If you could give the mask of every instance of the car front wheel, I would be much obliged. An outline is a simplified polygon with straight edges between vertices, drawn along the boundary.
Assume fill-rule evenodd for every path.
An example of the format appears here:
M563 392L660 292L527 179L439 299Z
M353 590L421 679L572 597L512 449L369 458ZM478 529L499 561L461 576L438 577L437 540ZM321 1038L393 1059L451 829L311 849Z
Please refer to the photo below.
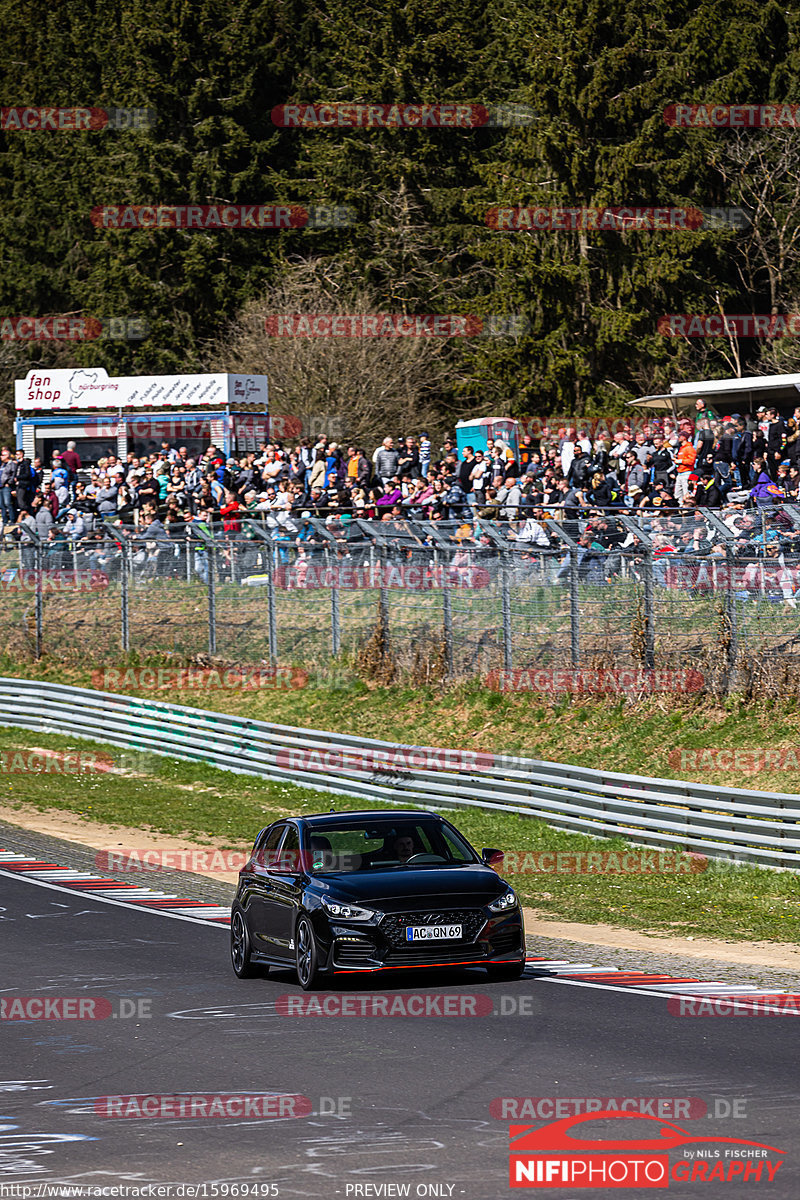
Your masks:
M298 920L295 939L296 969L298 980L302 989L307 991L313 989L318 979L318 953L312 925L308 917L304 915Z

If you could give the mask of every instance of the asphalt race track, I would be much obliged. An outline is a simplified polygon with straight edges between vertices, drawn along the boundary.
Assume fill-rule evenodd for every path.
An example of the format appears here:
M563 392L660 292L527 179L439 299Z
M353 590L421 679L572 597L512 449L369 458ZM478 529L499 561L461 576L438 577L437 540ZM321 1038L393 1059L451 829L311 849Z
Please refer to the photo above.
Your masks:
M758 1195L795 1200L800 1196L800 1117L797 1018L679 1018L669 1014L665 997L609 990L530 975L517 983L487 983L481 971L350 982L320 994L320 1000L388 993L432 996L434 1006L466 996L473 1008L493 1007L495 1015L364 1016L284 1015L274 1003L281 995L306 999L290 973L272 972L268 978L239 982L229 967L227 929L118 906L0 875L1 1000L61 997L93 1001L83 1012L116 1009L132 1014L88 1019L0 1020L0 1183L112 1185L159 1183L208 1185L198 1195L225 1195L220 1184L274 1185L279 1197L438 1196L485 1200L509 1193L509 1120L492 1115L491 1102L502 1097L623 1098L695 1098L705 1103L709 1115L674 1121L697 1136L738 1138L779 1148L785 1157L775 1179L669 1183L672 1196ZM277 1113L213 1116L207 1100L199 1100L200 1116L118 1116L125 1104L102 1098L136 1096L247 1097L265 1093L309 1098L305 1101L259 1100ZM619 1193L619 1189L538 1188L557 1199ZM631 1122L637 1136L652 1138L661 1126ZM654 1194L645 1187L623 1190L630 1197ZM541 1118L519 1115L522 1124L541 1124ZM309 1115L287 1116L293 1106Z

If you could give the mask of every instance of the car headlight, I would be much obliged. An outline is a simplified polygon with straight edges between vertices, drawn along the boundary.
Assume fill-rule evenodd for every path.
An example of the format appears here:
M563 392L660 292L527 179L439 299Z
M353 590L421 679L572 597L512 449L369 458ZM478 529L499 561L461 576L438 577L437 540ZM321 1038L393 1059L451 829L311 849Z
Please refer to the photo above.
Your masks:
M496 913L502 913L514 908L517 906L517 898L515 893L511 888L507 892L491 902L488 906L489 911Z
M331 916L341 920L364 922L372 920L376 915L374 910L346 903L332 901L324 897L321 902L325 911Z

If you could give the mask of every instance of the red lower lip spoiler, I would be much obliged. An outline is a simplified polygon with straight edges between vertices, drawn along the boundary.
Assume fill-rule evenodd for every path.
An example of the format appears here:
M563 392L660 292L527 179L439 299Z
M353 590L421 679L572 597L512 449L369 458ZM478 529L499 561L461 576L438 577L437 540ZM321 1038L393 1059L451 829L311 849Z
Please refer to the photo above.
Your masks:
M368 971L375 972L389 970L402 970L411 971L441 967L449 967L461 965L487 966L487 959L465 960L457 962L427 963L382 966L376 967L366 967L358 969L334 969L334 974L362 974ZM514 965L511 963L494 963L489 962L488 965Z

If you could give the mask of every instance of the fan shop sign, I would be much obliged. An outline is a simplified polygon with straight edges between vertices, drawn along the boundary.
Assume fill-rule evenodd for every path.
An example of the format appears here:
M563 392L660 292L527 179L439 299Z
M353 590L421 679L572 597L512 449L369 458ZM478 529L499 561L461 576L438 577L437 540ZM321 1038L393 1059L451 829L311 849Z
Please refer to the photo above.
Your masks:
M725 559L668 563L665 572L665 586L683 589L687 588L714 591L729 587L734 590L746 590L761 587L762 583L766 587L778 588L786 580L787 569L777 560L760 560L743 561L729 565Z
M301 560L291 566L281 566L276 573L276 586L287 590L336 588L350 590L387 588L418 591L425 591L449 586L456 588L475 589L487 587L491 581L488 571L480 567L450 567L409 564L352 566L345 564L319 565Z

